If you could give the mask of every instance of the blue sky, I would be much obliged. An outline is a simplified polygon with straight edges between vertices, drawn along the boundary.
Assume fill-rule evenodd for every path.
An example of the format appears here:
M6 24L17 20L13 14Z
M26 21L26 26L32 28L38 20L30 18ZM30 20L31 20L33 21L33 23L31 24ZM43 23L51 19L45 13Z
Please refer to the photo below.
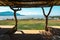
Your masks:
M22 8L22 10L17 12L18 13L22 15L43 15L42 9L40 7L38 8ZM60 15L60 6L54 6L52 10L50 15L54 15L52 16L56 15ZM10 11L14 12L7 6L0 6L0 12ZM49 6L48 8L44 8L45 10L46 15L47 14L49 10Z

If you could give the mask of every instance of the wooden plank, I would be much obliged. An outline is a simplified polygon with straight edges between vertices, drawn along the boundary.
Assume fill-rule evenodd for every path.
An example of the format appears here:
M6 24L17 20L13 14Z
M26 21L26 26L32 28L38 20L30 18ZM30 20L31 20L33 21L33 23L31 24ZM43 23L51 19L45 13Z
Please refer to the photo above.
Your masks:
M0 25L0 34L8 34L16 32L17 31L13 28L16 26L12 25L13 26L5 25Z
M14 25L8 26L10 25L0 25L0 28L14 28L15 26Z
M60 1L58 0L9 0L7 1L11 1L22 2L31 2L42 1Z
M44 6L44 7L53 5L56 6L60 5L60 0L16 0L18 1L14 0L0 0L0 6L13 6L26 7L39 7ZM56 4L55 5L55 3L56 3Z
M49 26L48 29L53 35L59 35L60 37L60 26Z
M53 28L60 29L60 26L49 26L49 28Z
M50 33L50 35L52 34L48 31L42 30L18 30L20 31L16 31L15 34L44 34L45 36L45 32L48 36Z

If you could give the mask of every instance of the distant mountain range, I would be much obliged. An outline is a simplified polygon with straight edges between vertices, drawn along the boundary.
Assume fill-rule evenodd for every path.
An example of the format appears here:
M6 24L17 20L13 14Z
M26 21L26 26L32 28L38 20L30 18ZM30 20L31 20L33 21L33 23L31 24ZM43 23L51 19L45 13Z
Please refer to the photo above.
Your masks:
M5 11L7 12L0 12L0 16L14 16L14 13L9 11ZM18 16L24 16L22 15L21 15L18 13L15 14Z

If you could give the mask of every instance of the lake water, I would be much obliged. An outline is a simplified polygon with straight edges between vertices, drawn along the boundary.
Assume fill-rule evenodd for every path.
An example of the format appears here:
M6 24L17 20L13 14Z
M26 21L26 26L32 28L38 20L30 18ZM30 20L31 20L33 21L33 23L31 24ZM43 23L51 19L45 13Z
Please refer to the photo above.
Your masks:
M45 17L43 16L36 15L38 16L31 15L33 16L28 15L26 16L17 16L17 19L30 19L34 18L35 19L40 19ZM12 19L14 19L14 16L0 16L0 20Z

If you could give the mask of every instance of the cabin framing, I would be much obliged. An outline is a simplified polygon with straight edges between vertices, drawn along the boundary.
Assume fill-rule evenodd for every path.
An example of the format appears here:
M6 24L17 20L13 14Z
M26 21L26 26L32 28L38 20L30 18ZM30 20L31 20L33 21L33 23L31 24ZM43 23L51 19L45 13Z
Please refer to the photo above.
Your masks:
M45 6L43 7L47 6L45 7L53 5L58 6L60 5L60 0L0 0L0 6L13 6L26 7L40 7ZM56 3L56 4L55 5L55 3Z
M15 27L17 31L17 21L16 12L22 10L18 8L26 8L37 7L41 7L42 9L42 11L46 19L46 21L45 30L48 31L48 27L47 29L48 25L48 17L51 12L51 11L54 5L55 6L59 6L60 4L60 0L0 0L0 6L8 6L14 11L15 23ZM48 14L46 16L44 9L43 8L45 7L51 7ZM12 8L17 8L17 10L16 10Z

